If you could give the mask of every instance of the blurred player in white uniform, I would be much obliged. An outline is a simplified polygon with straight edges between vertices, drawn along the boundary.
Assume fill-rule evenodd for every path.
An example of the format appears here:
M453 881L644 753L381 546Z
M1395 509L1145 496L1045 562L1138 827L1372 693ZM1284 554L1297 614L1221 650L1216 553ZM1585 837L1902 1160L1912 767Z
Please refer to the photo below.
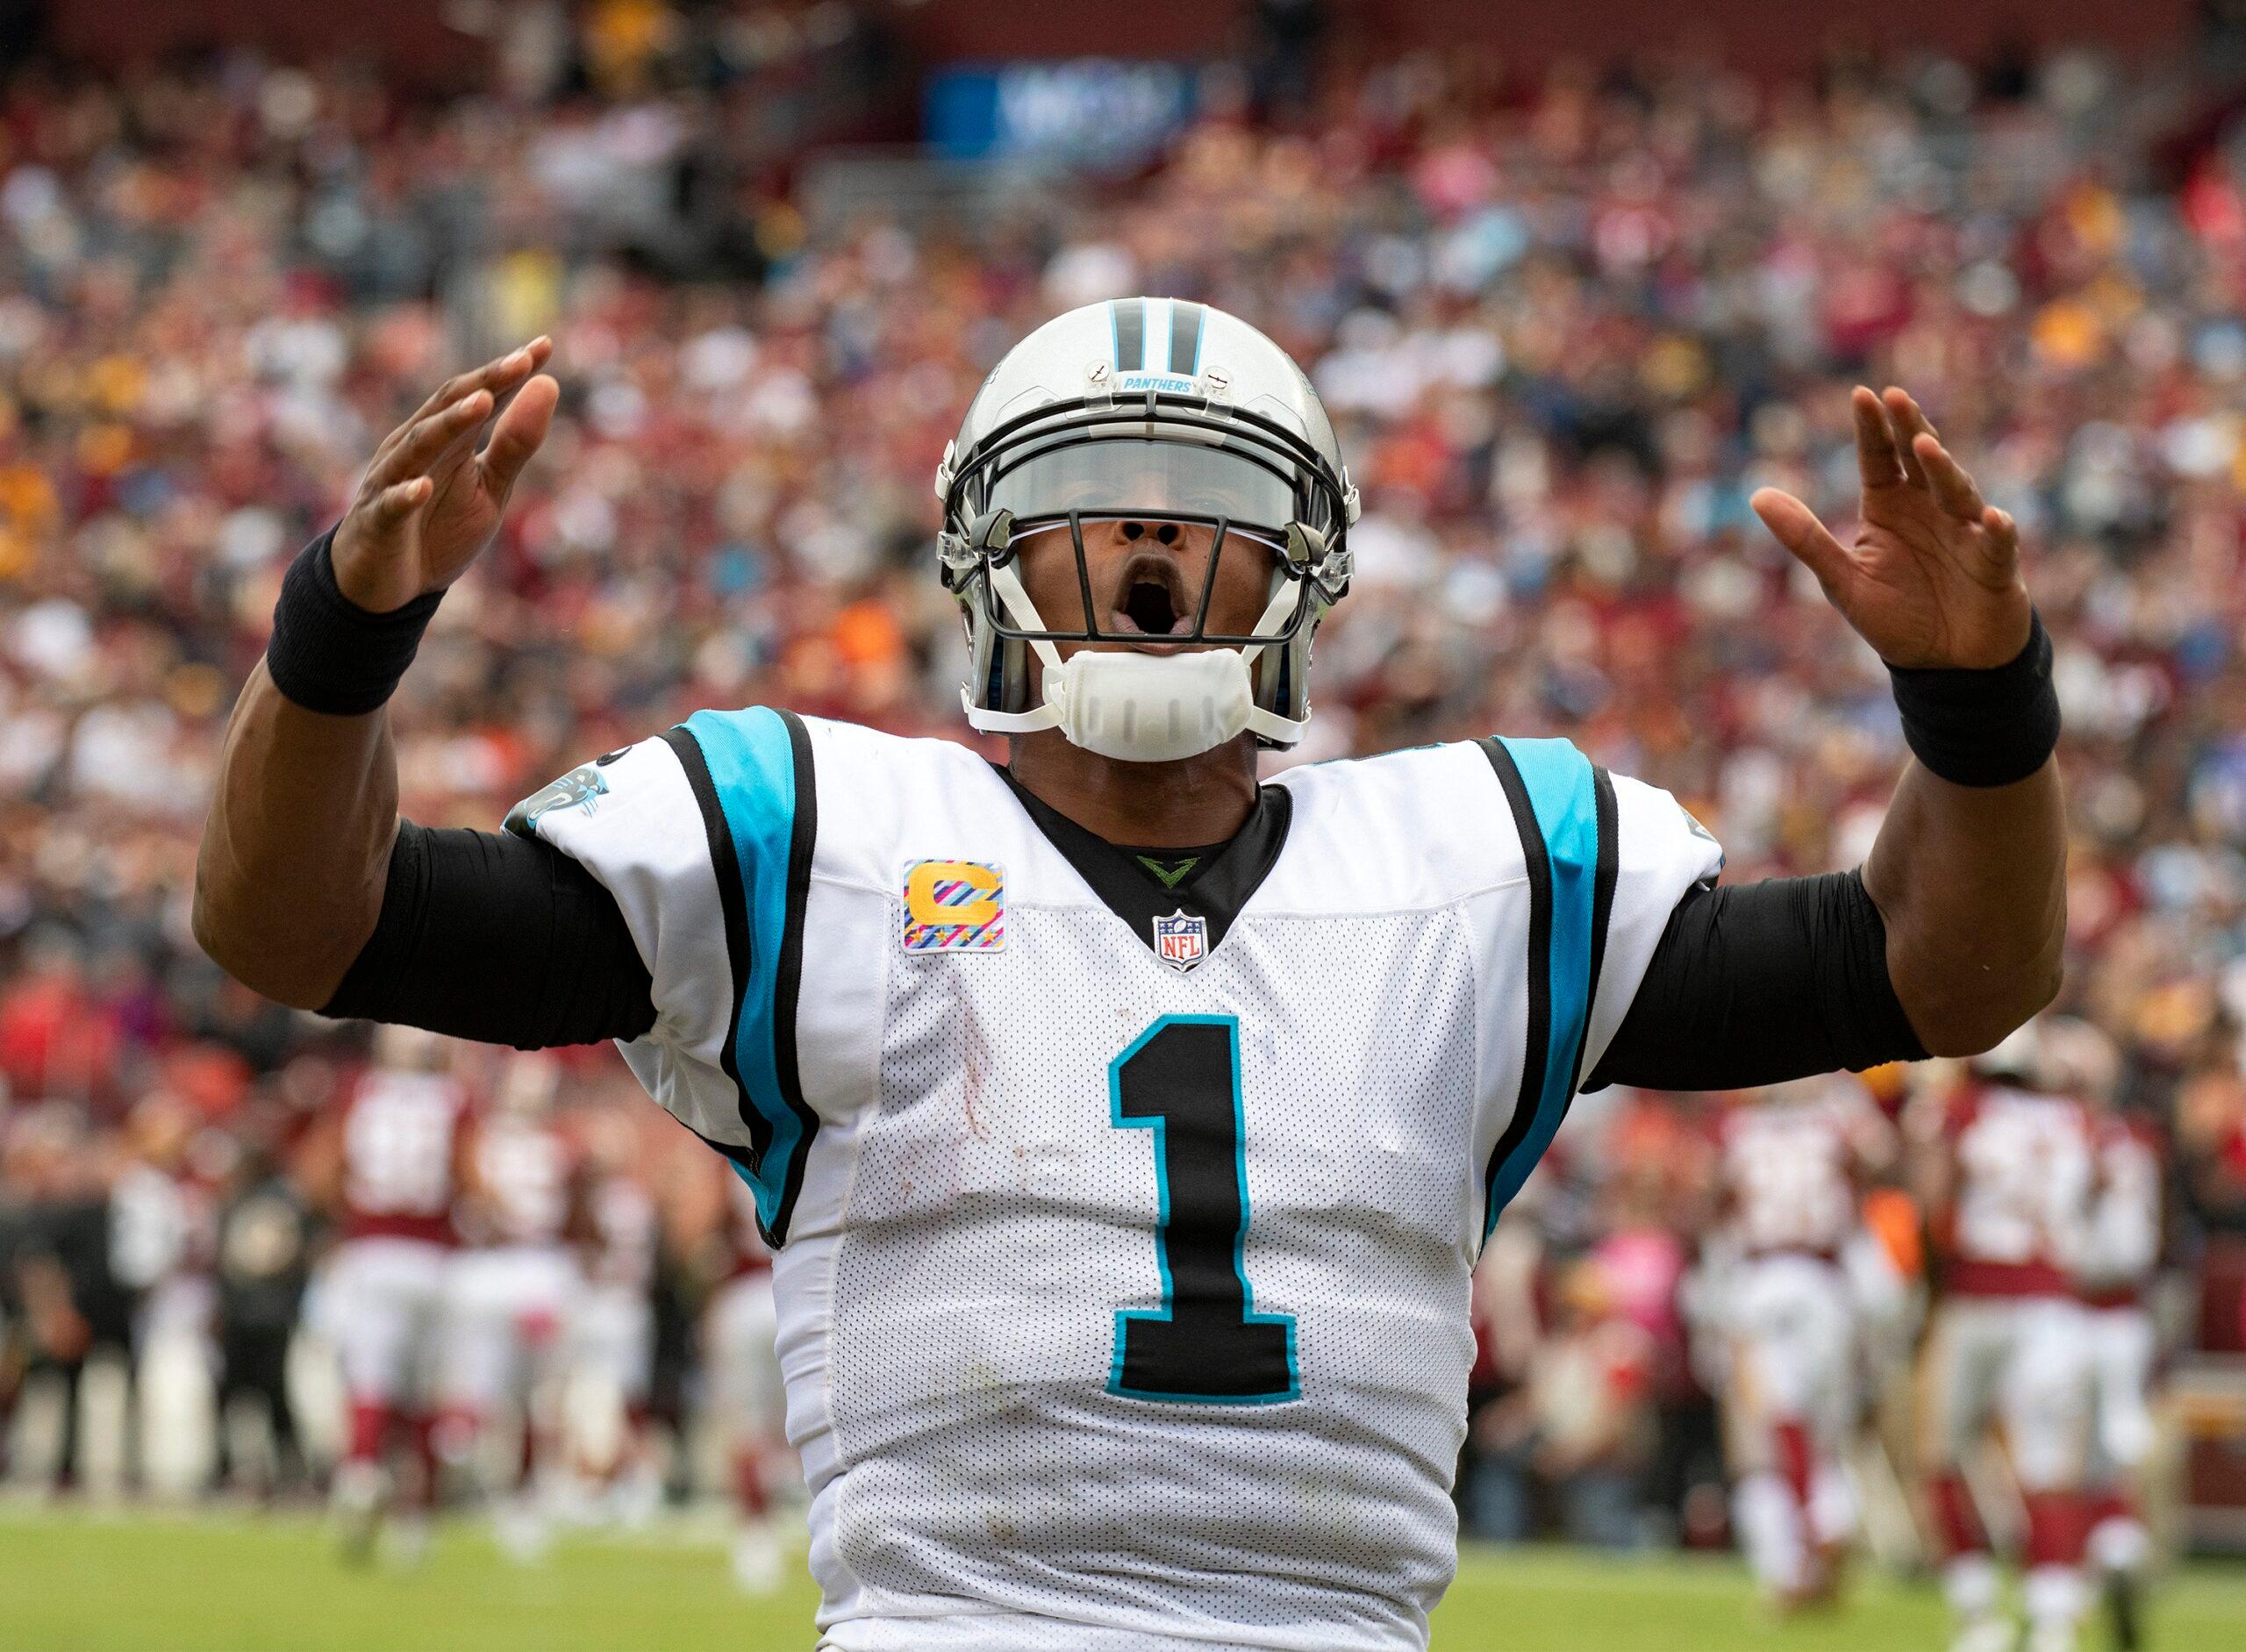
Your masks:
M654 1199L632 1168L636 1134L628 1120L614 1113L597 1113L586 1119L583 1227L581 1243L584 1284L569 1321L570 1365L580 1377L597 1384L619 1420L618 1444L595 1477L610 1485L616 1511L628 1523L636 1524L652 1515L661 1491L648 1452L647 1409L653 1357L653 1292L660 1214Z
M1731 1354L1726 1395L1730 1447L1741 1475L1734 1493L1736 1517L1749 1560L1765 1591L1784 1605L1800 1605L1830 1591L1837 1558L1855 1529L1855 1505L1843 1466L1846 1446L1861 1406L1859 1345L1844 1252L1858 1233L1862 1188L1895 1162L1894 1134L1860 1083L1843 1075L1784 1084L1741 1100L1719 1122L1720 1188L1727 1216L1724 1235L1736 1253L1727 1291Z
M423 1507L434 1491L431 1439L433 1362L455 1238L454 1202L473 1175L467 1160L469 1093L450 1071L445 1041L410 1028L382 1028L372 1066L358 1079L340 1111L308 1144L307 1177L315 1196L334 1213L340 1238L321 1271L317 1295L318 1324L337 1354L350 1410L346 1457L334 1479L334 1497L351 1553L365 1554L395 1485L385 1460L394 1433L405 1429L419 1462Z
M2062 1055L2095 1108L2095 1191L2078 1271L2092 1386L2087 1559L2103 1579L2116 1646L2131 1652L2141 1641L2139 1595L2152 1556L2152 1543L2142 1515L2140 1478L2156 1438L2150 1401L2157 1341L2148 1298L2160 1261L2163 1232L2162 1145L2157 1128L2142 1119L2122 1116L2111 1104L2118 1062L2104 1035L2083 1024L2063 1048Z
M2084 1314L2073 1294L2095 1179L2092 1114L2068 1088L2051 1048L2071 1030L2060 1018L2042 1018L1972 1063L1977 1081L1948 1099L1927 1148L1928 1201L1939 1255L1937 1303L1926 1358L1928 1492L1960 1652L2010 1648L2014 1629L2000 1610L2000 1580L1965 1471L1994 1430L2001 1429L2027 1524L2022 1595L2032 1652L2071 1648L2087 1597L2081 1573L2086 1506L2083 1491L2092 1392Z
M471 1152L476 1175L461 1225L476 1242L454 1265L447 1299L442 1380L445 1431L440 1445L447 1462L469 1462L483 1432L509 1410L521 1420L519 1470L511 1497L499 1505L501 1541L519 1558L531 1558L543 1545L539 1478L552 1453L553 1420L540 1405L545 1381L557 1369L568 1319L583 1281L570 1236L576 1200L576 1153L552 1117L560 1070L549 1055L518 1053L504 1068L494 1106L475 1131Z
M193 1170L195 1111L178 1097L159 1091L135 1105L121 1142L122 1158L109 1190L109 1262L111 1274L133 1303L124 1473L127 1484L182 1491L197 1471L191 1439L202 1388L211 1362L213 1224L210 1188Z
M784 1457L785 1389L776 1349L777 1322L770 1252L758 1227L754 1194L745 1182L721 1165L714 1178L722 1184L722 1215L711 1248L720 1275L705 1312L703 1340L708 1402L727 1432L728 1461L739 1523L732 1559L734 1581L747 1593L767 1593L777 1589L783 1579L782 1556L770 1519L769 1495L774 1462Z

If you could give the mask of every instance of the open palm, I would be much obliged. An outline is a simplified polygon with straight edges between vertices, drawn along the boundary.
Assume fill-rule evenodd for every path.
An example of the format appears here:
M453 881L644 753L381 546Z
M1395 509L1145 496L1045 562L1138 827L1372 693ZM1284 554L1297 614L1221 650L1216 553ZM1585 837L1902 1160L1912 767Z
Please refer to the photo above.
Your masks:
M390 612L424 593L448 587L494 537L516 477L547 433L560 390L554 380L537 372L551 354L551 343L543 337L444 384L380 445L333 540L331 554L339 586L352 601L372 612Z
M1968 472L1947 452L1913 397L1892 386L1882 396L1859 386L1852 397L1863 492L1854 544L1844 547L1800 500L1777 489L1760 489L1749 503L1781 544L1814 573L1830 602L1891 667L1990 669L2016 657L2029 636L2031 607L2021 571L2017 526L2007 513L1985 504Z

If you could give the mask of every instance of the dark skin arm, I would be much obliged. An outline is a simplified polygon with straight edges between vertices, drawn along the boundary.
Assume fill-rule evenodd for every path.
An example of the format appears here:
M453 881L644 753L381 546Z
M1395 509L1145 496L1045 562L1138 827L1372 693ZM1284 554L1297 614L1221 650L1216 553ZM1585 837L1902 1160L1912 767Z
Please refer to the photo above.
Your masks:
M193 915L195 937L214 961L252 988L291 1007L315 1009L326 1004L376 926L397 823L397 763L386 711L342 717L306 711L283 697L261 662L252 673L231 718L197 863ZM552 347L544 338L446 383L382 443L331 544L337 582L346 597L368 611L386 612L452 583L493 538L513 483L549 429L559 387L540 371Z
M1863 874L1885 924L1887 964L1899 999L1921 1040L1934 1055L1963 1055L1985 1050L2050 1001L2059 983L2065 915L2064 816L2056 762L2014 784L1973 789L1939 779L1913 760L1907 762ZM1831 603L1890 667L1986 669L2009 663L2028 643L2031 612L2014 519L1990 506L1906 391L1856 389L1853 400L1863 492L1854 544L1843 546L1798 498L1762 489L1750 503L1774 535L1815 575Z

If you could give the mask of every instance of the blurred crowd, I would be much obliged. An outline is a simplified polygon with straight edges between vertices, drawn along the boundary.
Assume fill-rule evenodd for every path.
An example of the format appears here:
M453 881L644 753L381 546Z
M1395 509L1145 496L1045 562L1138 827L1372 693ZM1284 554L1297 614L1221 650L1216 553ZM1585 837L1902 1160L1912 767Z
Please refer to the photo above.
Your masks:
M494 547L447 600L391 712L408 815L483 827L552 776L705 706L766 703L956 739L961 628L933 575L932 475L969 395L1005 346L1061 308L1133 292L1190 294L1250 318L1303 361L1327 402L1364 499L1355 589L1321 634L1308 760L1487 733L1570 735L1599 762L1674 790L1726 844L1733 881L1852 864L1864 855L1904 752L1883 672L1745 508L1767 482L1845 522L1856 495L1847 397L1854 383L1906 385L2031 546L2031 583L2056 644L2073 850L2064 1009L2100 1027L2118 1053L2111 1099L2167 1141L2179 1341L2236 1349L2246 1236L2246 120L2219 51L2134 68L2074 52L1980 71L1942 58L1835 61L1817 78L1767 84L1695 61L1519 78L1429 56L1333 70L1275 111L1249 75L1205 75L1201 113L1146 170L957 215L834 211L796 162L833 110L875 106L898 71L865 16L840 5L738 8L717 31L647 4L496 11L491 90L417 101L356 70L227 59L96 79L25 69L0 87L0 1219L25 1259L0 1282L16 1367L65 1364L50 1288L118 1277L132 1189L149 1173L197 1189L203 1212L291 1160L366 1059L367 1031L276 1009L221 976L188 936L191 862L225 717L295 550L335 516L380 435L469 359L548 332L562 408ZM1686 1335L1677 1295L1707 1207L1678 1167L1713 1102L1611 1092L1586 1098L1529 1209L1558 1273L1540 1312L1588 1334L1626 1317L1660 1343ZM1553 1335L1656 1421L1629 1453L1626 1513L1587 1530L1684 1529L1699 1396L1684 1359L1649 1388L1606 1348ZM74 1309L128 1348L156 1279ZM605 1050L570 1057L569 1083L620 1109L621 1065ZM1880 1076L1891 1114L1930 1079ZM208 1274L211 1243L163 1253ZM101 1262L39 1270L70 1243Z

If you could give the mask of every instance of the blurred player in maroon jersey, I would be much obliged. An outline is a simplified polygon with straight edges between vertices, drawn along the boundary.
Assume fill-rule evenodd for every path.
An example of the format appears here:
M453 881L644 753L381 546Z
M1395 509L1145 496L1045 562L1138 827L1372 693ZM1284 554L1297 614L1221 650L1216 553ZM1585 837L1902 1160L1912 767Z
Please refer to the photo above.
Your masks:
M661 1219L655 1200L634 1170L638 1134L631 1120L618 1112L594 1111L584 1119L585 1174L583 1224L579 1244L585 1284L569 1321L571 1365L579 1376L599 1384L621 1420L617 1446L591 1477L610 1487L612 1512L630 1526L645 1522L654 1513L661 1494L647 1439L654 1334L652 1298Z
M340 1110L317 1126L305 1145L304 1176L311 1195L333 1213L340 1239L322 1269L317 1313L339 1359L350 1410L347 1449L333 1488L348 1554L368 1554L396 1486L385 1455L401 1425L410 1435L420 1467L418 1510L425 1513L436 1491L433 1440L433 1360L457 1235L453 1210L475 1176L469 1161L469 1090L450 1069L452 1046L415 1029L386 1026L378 1034L374 1062L347 1091ZM416 1520L403 1529L410 1545L424 1541L426 1525Z
M1926 1357L1928 1495L1943 1562L1944 1587L1957 1623L1957 1652L1998 1652L2013 1645L2014 1627L1999 1609L1999 1578L1965 1470L1992 1430L2000 1427L2025 1512L2023 1599L2031 1652L2071 1649L2086 1596L2080 1570L2088 1520L2084 1488L2092 1382L2075 1278L2095 1188L2094 1117L2072 1089L2058 1052L2076 1026L2056 1017L2039 1019L1972 1063L1973 1081L1949 1098L1925 1137L1921 1174L1938 1258L1938 1299Z
M2117 1646L2130 1652L2141 1642L2140 1596L2152 1544L2142 1516L2139 1480L2156 1434L2149 1400L2157 1346L2148 1297L2161 1260L2164 1144L2157 1126L2142 1117L2125 1116L2112 1105L2119 1061L2108 1040L2085 1023L2066 1028L2057 1055L2095 1111L2095 1184L2078 1275L2092 1388L2087 1558L2103 1579Z
M769 1593L779 1588L783 1576L782 1556L770 1519L769 1487L773 1484L776 1460L784 1457L785 1393L776 1349L777 1322L772 1284L772 1258L756 1225L755 1199L747 1185L720 1161L709 1178L717 1187L714 1228L705 1248L719 1276L705 1311L702 1330L708 1405L728 1432L728 1457L739 1520L732 1562L734 1581L746 1593Z
M560 1069L554 1057L542 1053L518 1053L506 1059L491 1109L476 1122L470 1154L476 1175L464 1190L459 1224L469 1243L451 1270L440 1379L444 1419L440 1450L447 1462L473 1466L476 1444L495 1420L511 1410L520 1420L520 1445L513 1482L497 1508L501 1544L519 1560L542 1553L546 1536L546 1476L559 1422L548 1405L548 1379L557 1371L567 1326L582 1280L573 1238L582 1202L578 1150L554 1118Z
M1856 1517L1843 1464L1846 1446L1859 1410L1860 1342L1844 1253L1859 1234L1863 1189L1896 1162L1894 1133L1858 1081L1837 1076L1788 1083L1742 1097L1717 1122L1723 1239L1735 1254L1725 1290L1731 1355L1726 1396L1728 1444L1740 1474L1735 1492L1736 1518L1748 1558L1766 1593L1788 1607L1828 1597Z

